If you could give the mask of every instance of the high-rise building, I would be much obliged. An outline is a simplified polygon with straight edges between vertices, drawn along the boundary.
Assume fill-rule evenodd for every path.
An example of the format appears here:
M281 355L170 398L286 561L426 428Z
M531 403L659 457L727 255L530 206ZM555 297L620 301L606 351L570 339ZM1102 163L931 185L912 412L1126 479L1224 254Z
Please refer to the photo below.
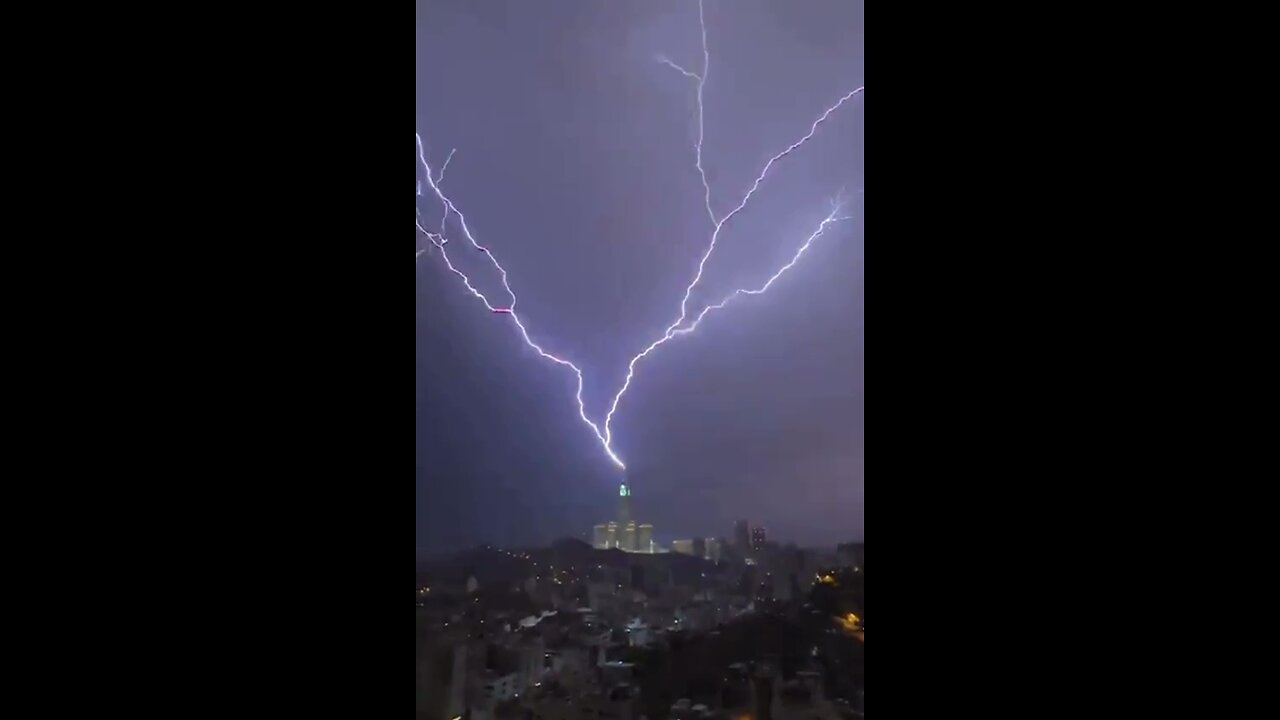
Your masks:
M629 552L638 552L645 553L654 552L655 548L652 540L653 528L651 524L641 524L634 519L631 504L632 490L625 482L619 486L617 513L617 519L604 524L596 525L593 529L593 546L598 549L619 549Z
M627 485L624 483L620 485L619 493L618 514L617 518L620 525L624 526L632 520L631 509L631 492Z
M751 529L751 546L753 550L758 550L764 545L767 540L767 536L765 528L761 527L756 527Z
M719 562L721 554L721 542L716 538L710 537L705 539L705 551L704 558L715 562Z
M640 552L653 552L653 525L645 523L638 526L637 543L636 551Z
M749 525L746 520L740 520L735 523L734 530L735 543L739 551L745 553L750 550L750 534Z
M864 543L844 543L837 546L837 556L841 565L853 567L862 567L864 555Z
M682 540L673 540L671 548L673 552L688 555L694 555L694 541L690 539L686 539Z

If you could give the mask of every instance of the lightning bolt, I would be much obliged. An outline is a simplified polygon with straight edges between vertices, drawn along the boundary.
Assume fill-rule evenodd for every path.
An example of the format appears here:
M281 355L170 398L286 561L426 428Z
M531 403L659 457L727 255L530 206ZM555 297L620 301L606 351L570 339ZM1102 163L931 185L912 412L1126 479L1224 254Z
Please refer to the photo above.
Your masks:
M864 86L857 87L841 97L815 120L806 134L768 160L738 204L718 220L712 208L710 187L702 163L702 149L704 137L704 114L703 93L710 61L703 1L699 0L699 17L704 62L701 74L689 71L664 56L658 58L660 62L697 81L696 108L699 129L695 150L695 163L704 188L705 205L713 227L709 243L698 264L695 275L687 287L681 302L679 315L664 331L660 337L642 350L629 361L627 375L612 401L605 419L605 438L607 445L612 441L611 423L621 400L629 388L634 376L636 364L653 351L679 334L687 334L696 328L697 322L688 329L678 331L687 316L687 306L693 290L701 281L706 264L714 251L721 232L727 223L747 206L775 164L800 148L816 134L820 126L837 110L856 95L863 92ZM829 225L838 209L838 203L834 203L833 212L808 239L794 258L757 291L737 290L720 303L706 308L698 315L698 322L712 309L719 309L739 294L759 294L765 292L776 278L791 268L809 246Z
M463 214L441 189L445 171L456 150L451 150L437 175L426 158L421 135L416 133L418 159L424 168L427 185L444 208L439 232L428 231L422 226L420 208L416 228L439 250L447 268L461 279L468 291L492 312L509 314L524 342L540 356L572 371L577 379L576 401L580 418L592 431L610 460L621 469L627 467L612 448L612 421L622 399L631 385L639 362L670 340L693 333L708 315L723 308L739 296L763 294L784 274L795 266L812 245L833 224L850 218L839 215L844 203L839 196L831 201L831 211L801 245L789 261L777 269L761 287L736 289L717 303L706 305L687 326L689 297L702 278L706 264L715 250L721 231L732 218L745 209L776 163L793 153L810 140L828 118L847 102L865 90L861 86L844 94L812 123L807 133L768 160L737 205L719 218L713 209L711 188L703 163L703 147L705 136L704 90L710 65L710 58L703 2L699 0L699 19L704 63L700 72L690 71L664 56L657 56L658 61L696 82L697 139L694 144L695 165L703 187L704 205L712 227L709 243L681 300L679 315L658 338L630 359L625 379L614 396L604 420L604 430L588 416L583 399L584 376L582 370L572 362L549 352L533 340L516 310L516 296L510 285L507 272L498 261L493 252L476 241ZM446 248L446 228L451 215L457 217L457 225L473 247L487 256L499 273L510 302L506 308L494 306L451 261ZM417 251L416 259L426 252L425 248ZM419 182L417 194L421 197L423 188Z
M444 182L444 174L447 169L449 163L452 159L456 151L456 147L449 152L449 153L441 167L437 178L435 182L438 185Z
M822 221L817 229L813 232L793 255L790 261L777 270L761 287L754 289L737 289L731 293L719 302L704 308L690 325L683 328L671 330L671 339L694 332L703 319L711 312L723 308L736 297L743 295L760 295L767 291L772 284L795 265L816 239L826 232L827 227L833 223L853 219L847 216L836 215L843 208L843 202L833 201L833 207L831 213Z
M509 283L508 274L491 251L479 244L472 234L463 214L443 192L439 186L443 176L443 167L438 177L434 179L430 165L426 159L420 134L416 134L419 161L423 165L428 185L446 210L440 233L428 232L418 221L417 229L427 237L439 251L448 269L460 278L470 293L478 299L492 312L505 312L512 320L524 342L540 356L572 371L577 380L576 399L580 418L591 428L608 456L619 468L625 469L624 463L614 452L596 424L587 416L582 396L584 383L583 373L580 368L572 362L549 352L533 340L516 310L517 298ZM485 295L473 285L467 275L453 265L449 257L443 232L450 214L456 216L462 233L474 248L484 252L501 276L503 286L511 300L506 308L500 308L493 305Z

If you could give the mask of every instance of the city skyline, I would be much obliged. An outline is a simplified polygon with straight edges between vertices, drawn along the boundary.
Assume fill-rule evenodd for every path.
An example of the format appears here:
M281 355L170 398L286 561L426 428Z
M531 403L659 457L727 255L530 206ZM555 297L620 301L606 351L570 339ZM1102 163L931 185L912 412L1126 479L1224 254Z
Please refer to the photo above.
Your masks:
M767 533L767 526L739 517L730 528L694 529L666 529L659 533L651 523L637 521L632 503L634 488L624 482L614 494L616 517L595 523L586 531L573 532L569 530L540 541L524 543L503 543L481 540L468 546L438 550L418 548L419 558L444 555L458 551L480 548L518 550L532 550L565 540L576 540L597 549L618 549L626 552L649 553L684 552L676 547L682 542L702 549L692 554L712 559L728 549L741 555L757 551L766 545L774 547L792 546L828 550L846 543L862 543L862 535L843 537L827 543L805 543ZM634 546L622 540L628 520L636 542Z

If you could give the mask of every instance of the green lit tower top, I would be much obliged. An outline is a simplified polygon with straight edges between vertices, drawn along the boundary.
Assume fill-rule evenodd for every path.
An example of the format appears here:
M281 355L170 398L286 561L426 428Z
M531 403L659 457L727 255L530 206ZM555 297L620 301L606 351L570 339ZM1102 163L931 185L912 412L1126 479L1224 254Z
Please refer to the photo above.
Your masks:
M627 523L631 521L632 517L631 512L631 490L625 482L620 485L619 491L618 522L620 527L625 527Z

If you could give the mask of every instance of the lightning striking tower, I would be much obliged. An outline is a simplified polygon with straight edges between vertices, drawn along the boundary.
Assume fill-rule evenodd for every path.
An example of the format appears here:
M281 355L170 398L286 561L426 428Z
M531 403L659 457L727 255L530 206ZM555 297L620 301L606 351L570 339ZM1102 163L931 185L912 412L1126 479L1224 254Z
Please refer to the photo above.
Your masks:
M657 57L658 62L675 70L696 83L696 104L697 138L694 145L694 163L702 183L704 205L711 227L709 240L681 300L678 315L659 336L630 359L625 378L614 395L603 420L603 428L588 415L582 397L584 382L582 369L569 360L549 352L533 339L517 311L517 297L511 286L508 275L491 249L478 243L468 226L464 215L442 189L445 172L456 151L452 149L436 173L426 158L421 135L416 135L418 155L427 186L441 207L442 216L438 230L428 230L422 224L421 207L417 209L416 230L430 242L429 247L417 249L416 260L429 248L437 249L448 270L461 279L466 289L492 313L508 316L525 343L541 357L574 373L577 386L575 397L579 417L593 433L612 462L623 470L626 466L613 448L612 422L626 393L631 386L640 362L669 341L694 332L708 315L724 308L738 297L764 294L777 279L794 267L815 241L826 233L832 224L849 219L842 212L845 202L841 192L831 202L831 210L799 247L790 260L779 268L760 287L736 289L718 301L702 307L690 322L688 304L727 224L748 206L775 166L805 145L831 116L865 89L861 86L847 91L814 120L807 132L768 160L739 201L726 213L717 216L712 203L712 191L703 162L705 131L704 91L711 64L703 2L699 0L699 22L701 33L702 65L698 72L691 71L664 56ZM507 301L495 306L450 259L448 228L451 219L469 245L486 256L499 275ZM629 521L629 489L624 483L620 489L621 516L625 509ZM422 183L418 182L417 197L423 196Z

